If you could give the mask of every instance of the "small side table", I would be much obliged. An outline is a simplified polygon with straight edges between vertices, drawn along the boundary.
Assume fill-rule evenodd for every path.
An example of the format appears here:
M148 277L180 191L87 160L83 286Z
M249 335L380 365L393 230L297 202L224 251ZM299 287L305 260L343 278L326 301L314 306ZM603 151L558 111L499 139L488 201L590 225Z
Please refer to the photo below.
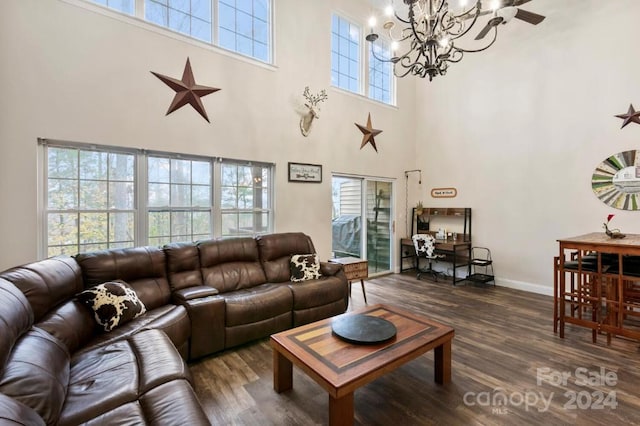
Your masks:
M348 281L349 281L349 294L351 297L351 285L353 280L360 280L364 298L365 304L367 304L367 302L364 284L364 279L368 278L368 261L363 259L352 257L345 257L341 258L337 258L329 259L329 262L341 264L344 266L344 271Z

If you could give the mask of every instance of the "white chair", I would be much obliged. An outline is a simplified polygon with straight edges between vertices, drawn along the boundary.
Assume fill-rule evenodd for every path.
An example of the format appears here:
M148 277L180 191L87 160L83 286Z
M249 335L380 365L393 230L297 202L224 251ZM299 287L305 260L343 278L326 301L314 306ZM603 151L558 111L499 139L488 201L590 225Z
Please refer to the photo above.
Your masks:
M428 274L432 276L437 283L438 273L433 268L433 261L446 256L442 255L435 254L435 238L429 234L414 234L412 238L417 257L416 264L417 273L415 278L420 279L421 274ZM420 259L428 259L428 269L420 269Z

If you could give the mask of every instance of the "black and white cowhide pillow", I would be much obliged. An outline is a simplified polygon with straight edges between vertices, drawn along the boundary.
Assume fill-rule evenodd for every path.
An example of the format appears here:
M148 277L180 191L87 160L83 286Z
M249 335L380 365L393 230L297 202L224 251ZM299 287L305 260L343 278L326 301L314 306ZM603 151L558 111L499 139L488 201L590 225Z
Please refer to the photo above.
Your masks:
M77 296L80 301L94 311L94 317L97 323L104 327L104 330L108 332L146 312L146 308L142 301L138 298L134 290L121 281L114 281L101 284L84 291Z
M317 279L321 277L320 270L320 262L315 254L303 254L299 255L292 255L290 263L290 270L291 274L290 281L295 282L300 282L313 279Z

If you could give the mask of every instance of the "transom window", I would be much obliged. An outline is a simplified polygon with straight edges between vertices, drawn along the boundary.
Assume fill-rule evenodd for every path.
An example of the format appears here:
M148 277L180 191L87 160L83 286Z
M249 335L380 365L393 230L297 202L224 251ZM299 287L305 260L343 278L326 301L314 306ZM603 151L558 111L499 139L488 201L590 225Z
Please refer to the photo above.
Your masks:
M212 29L211 20L212 16L211 9L211 0L145 0L145 19L150 22L166 27L174 31L182 33L204 41L211 42Z
M268 62L269 58L269 0L219 0L219 46Z
M86 0L135 17L168 29L258 60L268 63L272 62L271 45L272 0Z
M93 2L130 15L134 15L135 0L92 0Z
M369 97L378 101L383 102L388 104L392 103L391 92L393 80L392 78L393 74L392 67L390 62L384 62L377 59L373 56L373 53L370 49L369 58ZM390 44L384 40L379 39L374 46L375 54L380 58L387 60L391 58L391 53Z
M332 64L331 75L332 85L354 92L359 93L360 89L360 28L356 25L334 14L332 18Z
M331 84L336 87L356 93L365 95L372 99L389 104L394 104L394 78L391 63L379 61L372 55L368 42L366 46L369 51L364 60L360 60L363 43L362 32L359 26L340 16L333 14L331 33L332 41L331 46ZM379 57L387 59L391 57L390 43L384 40L379 39L375 46L375 52ZM364 76L364 84L361 83L361 76ZM363 88L368 89L363 94ZM367 72L363 72L366 68Z
M273 165L252 163L207 157L190 157L183 155L164 153L150 153L145 151L41 140L44 163L45 186L42 191L43 235L41 257L45 257L106 249L149 245L160 246L171 242L194 241L216 237L232 237L256 235L273 231Z

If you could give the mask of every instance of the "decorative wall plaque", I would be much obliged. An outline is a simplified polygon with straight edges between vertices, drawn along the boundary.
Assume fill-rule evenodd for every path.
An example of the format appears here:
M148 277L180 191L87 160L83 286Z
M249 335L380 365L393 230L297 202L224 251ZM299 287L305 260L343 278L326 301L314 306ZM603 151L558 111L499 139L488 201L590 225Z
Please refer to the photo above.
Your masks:
M431 191L431 196L434 198L453 198L457 196L457 189L455 188L433 188Z
M618 153L611 156L598 165L592 176L592 189L596 196L607 205L622 210L640 210L640 153L637 149Z
M363 136L360 149L362 149L365 145L369 143L374 149L377 153L377 148L376 143L374 138L382 132L382 130L372 128L371 115L369 112L366 126L356 123L354 123L360 130L363 134Z
M322 166L320 165L298 163L294 163L288 162L288 182L301 182L322 183Z
M630 123L640 124L640 111L636 111L631 103L626 114L619 114L614 116L621 119L623 119L623 123L621 127L622 129Z
M181 80L167 76L151 71L151 73L162 81L173 90L176 92L173 100L166 114L166 116L189 103L207 122L210 122L203 104L201 98L207 95L222 90L218 88L200 85L196 84L193 74L189 58L187 59Z

